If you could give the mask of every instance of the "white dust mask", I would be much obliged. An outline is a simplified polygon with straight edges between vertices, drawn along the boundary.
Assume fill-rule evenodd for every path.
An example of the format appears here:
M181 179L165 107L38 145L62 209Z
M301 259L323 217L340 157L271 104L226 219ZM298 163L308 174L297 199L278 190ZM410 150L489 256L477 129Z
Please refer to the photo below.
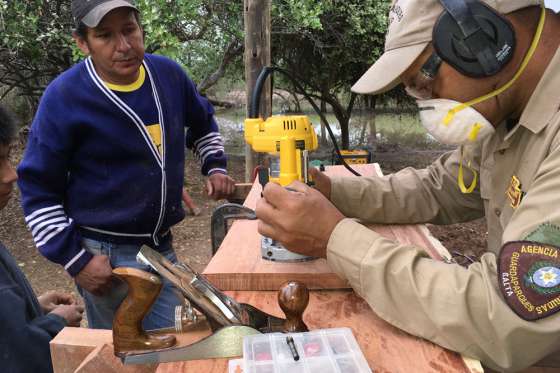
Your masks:
M452 100L444 99L417 100L422 124L431 135L438 141L444 144L453 145L460 145L461 158L459 162L458 179L457 179L460 190L464 193L472 193L477 185L478 175L475 169L471 167L471 163L469 160L467 166L473 175L473 180L470 186L466 186L464 181L463 160L463 155L464 147L468 147L473 145L485 138L493 134L495 130L491 123L480 113L471 107Z
M473 145L478 141L490 135L494 132L494 128L486 118L471 106L478 104L494 97L506 91L517 81L524 71L532 58L539 43L545 23L546 15L546 9L543 2L541 2L541 15L537 29L530 47L523 60L520 67L509 82L492 92L465 103L460 103L452 100L444 99L417 100L420 111L420 118L423 125L434 138L442 143L452 145Z
M418 100L417 102L420 112L420 117L422 124L431 135L438 141L444 144L453 145L472 145L486 137L492 135L495 131L491 123L481 114L470 106L466 107L459 111L454 111L463 104L452 100L444 99L431 99L429 100Z
M471 167L470 160L467 165L473 174L472 184L468 187L464 184L463 175L463 151L465 146L472 145L494 133L494 128L486 118L471 107L496 96L508 90L520 77L533 57L539 43L544 27L546 16L546 8L541 0L541 16L532 43L523 60L520 67L511 80L501 87L490 93L465 103L461 103L451 100L443 99L417 100L420 111L420 116L422 124L436 140L446 144L461 145L461 158L459 162L458 179L458 184L462 193L472 193L476 187L478 176L476 170Z

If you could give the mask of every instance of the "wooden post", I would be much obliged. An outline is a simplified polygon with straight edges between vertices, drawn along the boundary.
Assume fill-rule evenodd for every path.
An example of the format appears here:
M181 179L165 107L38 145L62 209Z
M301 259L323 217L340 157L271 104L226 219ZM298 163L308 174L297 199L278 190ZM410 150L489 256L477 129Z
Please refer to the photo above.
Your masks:
M249 112L250 101L257 78L264 66L269 66L271 62L271 43L270 39L271 23L271 0L244 0L245 40L245 57L244 55L247 101L247 116ZM263 96L261 99L261 114L265 119L271 115L272 107L272 95L270 82L270 78L263 90ZM255 166L255 157L249 145L246 145L245 152L245 178L247 182L251 182L252 173Z

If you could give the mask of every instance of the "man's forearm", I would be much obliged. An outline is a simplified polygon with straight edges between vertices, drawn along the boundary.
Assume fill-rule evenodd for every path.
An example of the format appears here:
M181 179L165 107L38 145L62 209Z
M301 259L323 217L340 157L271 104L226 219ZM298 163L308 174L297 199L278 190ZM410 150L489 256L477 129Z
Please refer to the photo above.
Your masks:
M329 240L327 258L332 269L341 276L347 279L356 292L365 299L377 315L400 329L467 356L477 358L492 369L505 370L520 369L531 365L554 352L558 345L560 326L553 317L530 323L519 318L504 301L497 285L496 263L494 254L485 254L480 263L476 263L466 269L457 265L451 265L428 258L421 248L400 244L385 238L350 219L345 219L337 225ZM532 341L530 348L526 347L528 339ZM541 330L549 330L545 335Z

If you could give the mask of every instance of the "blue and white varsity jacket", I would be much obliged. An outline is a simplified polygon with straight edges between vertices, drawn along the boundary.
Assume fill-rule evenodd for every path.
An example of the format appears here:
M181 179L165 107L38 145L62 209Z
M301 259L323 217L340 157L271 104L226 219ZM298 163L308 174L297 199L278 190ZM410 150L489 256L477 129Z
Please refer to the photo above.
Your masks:
M151 139L141 118L111 90L107 88L96 72L90 58L72 67L49 84L42 98L31 128L27 148L18 170L19 182L26 222L41 253L50 260L62 265L73 276L77 275L93 256L81 246L82 237L97 234L131 243L150 242L158 246L158 238L172 226L185 217L181 202L184 171L185 143L202 162L202 173L226 172L226 158L211 104L198 94L195 86L178 64L164 57L145 54L144 67L151 83L153 99L156 105L162 134L162 145L159 153Z

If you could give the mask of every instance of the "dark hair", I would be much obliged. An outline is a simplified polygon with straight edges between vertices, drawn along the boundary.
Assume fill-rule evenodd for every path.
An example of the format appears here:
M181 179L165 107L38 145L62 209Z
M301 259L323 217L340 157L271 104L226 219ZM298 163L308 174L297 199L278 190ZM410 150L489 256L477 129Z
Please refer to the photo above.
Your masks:
M87 38L87 27L81 20L79 24L74 31L76 35L82 39L86 40Z
M88 27L81 20L78 25L75 29L74 31L77 36L87 41ZM141 27L140 15L139 12L133 9L130 9L134 14L136 20L139 26Z
M9 146L15 138L16 132L16 126L15 121L11 113L7 109L0 105L0 146Z

